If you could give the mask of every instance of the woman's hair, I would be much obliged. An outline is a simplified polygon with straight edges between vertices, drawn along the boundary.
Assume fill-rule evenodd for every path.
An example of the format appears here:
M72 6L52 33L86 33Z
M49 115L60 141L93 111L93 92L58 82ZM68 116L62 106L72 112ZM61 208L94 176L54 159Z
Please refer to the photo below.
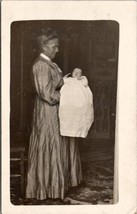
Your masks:
M46 28L48 29L42 29L41 32L37 38L38 46L41 51L43 47L47 44L49 40L56 39L58 39L58 35L56 31L55 30L51 28Z

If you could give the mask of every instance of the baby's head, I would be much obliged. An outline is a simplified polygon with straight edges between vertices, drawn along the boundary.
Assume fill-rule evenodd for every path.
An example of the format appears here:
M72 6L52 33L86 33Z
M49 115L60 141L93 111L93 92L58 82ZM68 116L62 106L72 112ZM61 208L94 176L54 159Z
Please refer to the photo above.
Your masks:
M79 68L75 68L72 73L72 77L76 78L80 78L82 75L82 70Z

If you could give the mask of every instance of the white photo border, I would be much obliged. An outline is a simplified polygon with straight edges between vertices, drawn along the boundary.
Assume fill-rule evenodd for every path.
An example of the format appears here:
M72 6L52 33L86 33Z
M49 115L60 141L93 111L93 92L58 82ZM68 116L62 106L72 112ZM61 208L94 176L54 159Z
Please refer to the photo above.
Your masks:
M51 214L56 213L61 213L66 214L70 213L87 214L92 213L97 214L101 213L108 214L114 214L118 213L123 214L131 213L135 214L136 206L136 84L136 14L136 1L2 1L2 26L1 24L2 31L1 37L2 41L2 91L2 213L6 214L15 213L28 213L36 213L40 214L45 213ZM119 45L118 76L117 103L116 129L115 152L115 187L114 189L116 194L115 201L117 200L117 196L119 195L118 199L118 203L111 205L77 205L42 206L15 206L10 201L10 167L9 163L10 157L10 140L9 135L10 119L10 26L13 21L22 21L25 20L102 20L113 20L118 22L120 30Z

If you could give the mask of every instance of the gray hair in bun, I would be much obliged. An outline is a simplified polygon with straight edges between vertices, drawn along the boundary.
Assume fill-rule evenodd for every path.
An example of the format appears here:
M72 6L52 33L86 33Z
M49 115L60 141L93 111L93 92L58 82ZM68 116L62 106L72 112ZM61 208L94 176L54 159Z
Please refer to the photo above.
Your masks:
M48 29L42 29L40 34L37 38L38 46L40 50L47 44L49 40L56 39L58 39L58 35L56 31L55 30L51 28L46 28Z

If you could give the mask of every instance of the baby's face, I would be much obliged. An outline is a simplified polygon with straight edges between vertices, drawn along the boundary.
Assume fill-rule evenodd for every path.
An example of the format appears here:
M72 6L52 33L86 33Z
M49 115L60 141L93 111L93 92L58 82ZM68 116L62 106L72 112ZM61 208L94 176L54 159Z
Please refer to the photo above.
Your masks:
M82 70L77 68L75 69L74 69L72 73L72 77L77 78L81 77L82 73Z

